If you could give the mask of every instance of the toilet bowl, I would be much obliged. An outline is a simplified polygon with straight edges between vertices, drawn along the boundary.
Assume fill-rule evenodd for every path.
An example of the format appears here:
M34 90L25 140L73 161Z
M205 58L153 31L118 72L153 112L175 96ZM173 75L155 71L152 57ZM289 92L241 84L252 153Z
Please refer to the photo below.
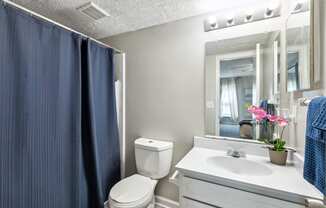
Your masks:
M162 178L168 175L170 169L172 158L172 153L173 143L169 142L142 138L140 138L135 141L135 150L136 164L138 173L124 179L114 185L110 192L108 199L110 208L154 208L155 205L154 192L158 179Z
M118 183L111 189L109 197L110 208L143 208L149 205L153 204L154 194L154 190L158 180L153 180L147 177L137 174L135 174L127 178L126 178Z

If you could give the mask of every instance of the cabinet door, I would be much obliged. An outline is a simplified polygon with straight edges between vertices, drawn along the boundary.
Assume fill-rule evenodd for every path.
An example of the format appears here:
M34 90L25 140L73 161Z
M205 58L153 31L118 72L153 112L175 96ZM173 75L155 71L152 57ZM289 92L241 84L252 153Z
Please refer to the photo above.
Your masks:
M244 191L220 185L199 180L186 177L183 177L181 184L181 193L183 197L208 204L215 207L232 208L303 208L306 206L298 204L281 200L280 199L272 198L266 196Z
M182 197L184 198L181 199L180 206L182 208L216 208L218 207L208 205L203 203L198 202L187 198Z

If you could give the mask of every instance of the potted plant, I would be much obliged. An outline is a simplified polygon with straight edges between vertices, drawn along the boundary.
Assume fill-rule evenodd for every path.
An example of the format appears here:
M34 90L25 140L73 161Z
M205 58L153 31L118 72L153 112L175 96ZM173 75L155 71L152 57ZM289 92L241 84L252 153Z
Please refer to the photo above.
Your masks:
M259 124L263 122L264 122L264 124L274 132L275 127L282 128L280 136L275 139L271 138L264 139L265 143L269 144L268 145L270 159L272 163L279 165L285 165L287 160L288 150L285 146L286 142L283 138L283 134L285 129L288 124L288 121L284 118L280 116L268 114L265 110L256 106L249 106L248 110L254 117L257 123Z

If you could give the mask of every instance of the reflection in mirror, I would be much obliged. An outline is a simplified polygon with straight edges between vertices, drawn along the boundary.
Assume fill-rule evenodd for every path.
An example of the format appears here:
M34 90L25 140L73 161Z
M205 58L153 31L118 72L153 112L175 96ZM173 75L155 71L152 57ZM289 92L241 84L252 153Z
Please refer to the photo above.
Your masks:
M309 89L311 88L311 65L310 60L311 52L310 43L311 39L310 30L310 18L311 14L309 8L309 1L307 1L300 11L294 12L289 16L287 23L286 40L287 38L287 91L290 92Z
M288 64L287 67L288 72L287 70L288 75L287 80L287 87L288 91L296 91L302 88L300 87L299 72L299 53L297 52L288 52L287 55Z
M252 139L253 137L251 129L251 116L247 110L247 106L251 106L255 102L256 86L255 88L256 70L256 62L255 53L251 54L243 54L245 56L232 59L223 59L223 57L218 57L218 61L220 66L220 113L219 117L220 121L219 130L219 135L227 137L238 137ZM241 127L243 131L240 131Z
M263 129L256 126L251 114L247 110L250 105L261 105L271 113L275 113L275 102L274 95L275 93L273 76L279 76L279 32L271 32L269 33L259 34L232 39L216 41L207 43L205 53L206 57L205 62L206 108L205 115L206 123L205 127L206 135L210 135L231 138L237 138L255 140L259 140L268 135Z

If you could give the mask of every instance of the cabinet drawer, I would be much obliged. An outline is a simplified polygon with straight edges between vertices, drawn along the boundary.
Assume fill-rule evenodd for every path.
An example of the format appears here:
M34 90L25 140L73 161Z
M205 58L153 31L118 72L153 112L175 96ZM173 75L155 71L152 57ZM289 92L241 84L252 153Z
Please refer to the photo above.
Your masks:
M223 186L187 177L183 177L181 184L181 194L187 198L193 199L197 201L205 202L214 206L226 208L239 208L237 207L246 208L304 208L304 206L297 204L269 197L240 190L233 188Z
M182 197L181 201L180 203L182 208L215 208L217 207L210 206L203 203L198 202L187 198Z

